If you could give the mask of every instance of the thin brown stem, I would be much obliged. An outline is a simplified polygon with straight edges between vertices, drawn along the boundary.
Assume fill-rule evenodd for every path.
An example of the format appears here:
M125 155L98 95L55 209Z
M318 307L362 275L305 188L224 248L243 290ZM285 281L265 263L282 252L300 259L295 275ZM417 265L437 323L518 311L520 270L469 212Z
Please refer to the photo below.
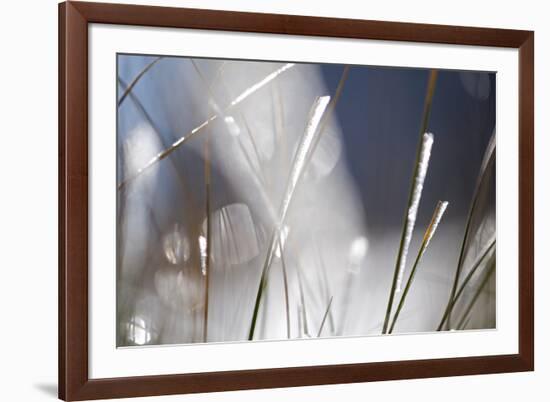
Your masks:
M158 57L152 61L143 68L130 83L119 99L118 104L119 107L128 95L139 81L154 65L162 59L162 57Z

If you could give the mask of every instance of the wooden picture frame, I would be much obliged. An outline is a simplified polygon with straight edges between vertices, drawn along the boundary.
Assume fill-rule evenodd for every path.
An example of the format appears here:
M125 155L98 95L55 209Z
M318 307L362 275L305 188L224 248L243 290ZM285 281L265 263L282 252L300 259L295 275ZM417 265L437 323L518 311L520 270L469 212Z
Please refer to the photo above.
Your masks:
M59 5L59 398L66 400L77 400L284 387L449 376L526 371L534 370L534 228L534 32L526 31L372 21L160 7L78 2L66 2ZM198 29L397 41L519 48L519 151L519 342L519 354L507 355L301 367L101 379L90 379L88 373L88 178L88 26L93 23Z

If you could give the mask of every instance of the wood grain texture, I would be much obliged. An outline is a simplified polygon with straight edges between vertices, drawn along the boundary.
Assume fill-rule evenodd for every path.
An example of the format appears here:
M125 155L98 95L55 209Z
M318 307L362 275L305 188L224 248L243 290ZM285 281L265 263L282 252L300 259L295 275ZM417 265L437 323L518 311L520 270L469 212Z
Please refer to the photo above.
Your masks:
M75 400L187 393L313 385L524 371L534 370L534 266L533 262L534 184L534 33L527 31L310 17L96 3L65 2L59 6L59 397L65 400ZM287 368L89 380L88 375L88 75L88 23L100 23L301 35L329 37L508 47L519 49L519 229L519 354L511 355Z
M534 370L534 33L530 33L519 49L519 184L519 298L519 353L525 364L530 370Z
M60 118L59 145L60 150L59 173L59 234L60 238L59 273L60 280L59 287L59 394L68 400L75 399L88 380L88 227L88 154L87 127L88 123L87 84L87 21L70 3L60 4L60 23L63 43L60 44L60 76L59 111Z

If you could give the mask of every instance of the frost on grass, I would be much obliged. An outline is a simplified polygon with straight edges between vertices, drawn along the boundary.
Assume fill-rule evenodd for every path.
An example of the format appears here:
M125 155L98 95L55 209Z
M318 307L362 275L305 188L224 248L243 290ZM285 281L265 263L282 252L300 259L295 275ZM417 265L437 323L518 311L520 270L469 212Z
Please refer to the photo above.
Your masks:
M401 291L408 252L414 229L426 175L429 163L434 137L432 133L424 133L422 139L421 150L417 166L415 170L414 184L412 196L407 213L405 234L402 254L399 263L399 268L396 289L397 293Z

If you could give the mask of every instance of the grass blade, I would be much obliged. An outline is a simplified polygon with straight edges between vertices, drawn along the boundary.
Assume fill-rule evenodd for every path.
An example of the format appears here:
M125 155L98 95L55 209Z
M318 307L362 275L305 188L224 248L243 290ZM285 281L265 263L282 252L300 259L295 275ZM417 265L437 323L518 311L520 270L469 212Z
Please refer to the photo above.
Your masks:
M209 85L204 75L194 60L190 59L191 64L199 77L208 94L210 102L217 114L222 117L227 126L231 126L233 125L238 127L233 117L222 112L219 106L217 99L212 90L212 86L215 81ZM244 147L241 137L237 134L237 143L247 162L252 173L253 172L260 183L265 186L265 180L263 177L261 169L257 170L254 166L247 151ZM253 137L250 132L248 125L245 122L246 132L253 145L253 150L255 151L258 164L259 167L261 162ZM224 65L223 63L216 73L215 78L221 77L221 71ZM245 121L244 117L239 113L242 120ZM222 81L222 85L225 89L225 86Z
M330 118L341 96L346 81L349 74L350 67L345 65L333 98L328 104L318 123L317 135L312 137L310 149L306 154L304 159L300 155L300 146L296 154L291 169L291 175L290 182L294 181L294 187L291 192L287 192L286 203L286 208L284 201L282 208L286 210L282 213L286 216L294 190L301 176L310 162L316 148ZM277 248L270 248L266 262L263 269L253 314L251 329L249 333L249 339L252 339L254 330L256 323L261 295L266 284L266 272L271 264L274 252ZM297 160L302 161L300 170L292 179L292 172ZM333 327L334 325L331 311L328 315ZM276 244L276 238L272 237L270 244ZM284 217L283 220L279 220L280 224L284 223ZM312 135L316 132L312 130Z
M462 243L453 283L446 310L450 309L450 305L455 297L458 284L462 268L466 254L467 247L469 243L471 235L471 226L476 209L480 196L482 184L490 172L488 168L496 158L496 143L495 132L494 132L486 148L480 169L468 215ZM449 311L446 320L448 325L450 325L451 315L451 311Z
M316 249L316 255L318 256L319 264L321 272L321 278L323 285L322 285L324 289L325 297L329 297L332 293L329 283L326 266L322 257L320 248L316 240L314 240L314 244ZM328 315L329 327L332 335L335 330L335 324L332 310L330 310Z
M438 326L437 331L441 331L451 311L463 292L466 286L483 261L487 256L492 249L496 246L496 239L494 238L485 248L483 253L477 258L469 272L465 278L462 284L458 289L455 296L452 301L448 303L442 318Z
M321 122L319 131L321 135L324 132L324 131L337 105L343 91L346 82L349 75L350 67L349 65L345 65L343 70L338 84L333 97ZM321 136L320 134L314 141L312 149L315 150L320 140ZM305 165L309 165L313 156L313 152L311 152Z
M152 61L143 68L130 83L126 89L121 96L118 102L118 106L121 107L120 106L127 96L133 89L134 87L145 74L158 62L162 59L162 57L158 57Z
M282 271L283 276L284 294L285 303L286 321L287 339L291 339L290 326L290 306L289 299L288 280L285 260L284 256L282 243L279 238L279 249L281 261Z
M282 67L273 72L260 81L244 90L241 94L230 103L230 107L236 106L247 98L252 94L259 90L278 76L287 70L295 66L295 63L287 63Z
M431 70L430 73L428 83L420 132L420 137L415 164L415 169L412 177L407 206L407 212L404 218L400 243L396 260L396 264L395 268L385 316L382 332L384 335L387 331L392 310L398 279L400 267L402 263L403 255L407 233L408 216L413 200L415 189L415 180L421 159L422 149L425 142L424 136L427 130L432 101L437 79L437 70Z
M399 260L399 265L396 289L397 292L401 292L402 288L402 283L409 249L415 225L425 179L429 163L433 141L433 134L429 133L425 133L423 136L422 146L418 166L414 180L414 189L412 198L407 213L405 235L402 251Z
M160 130L139 99L135 96L133 92L129 91L128 96L135 106L145 119L155 134L157 138L164 148L168 148L168 145ZM176 163L173 158L168 158L173 171L178 180L187 203L191 206L192 210L197 208L196 203L187 190L188 186L183 175L178 168ZM128 90L128 84L120 77L118 77L118 81L124 91Z
M211 221L210 217L211 207L211 179L210 181L211 171L209 142L210 136L208 135L205 140L204 147L205 190L206 190L205 202L206 222L206 243L205 252L206 254L204 263L205 289L204 314L204 324L203 341L207 343L208 331L209 296L210 274L211 276L210 267L211 243Z
M308 337L311 337L309 330L307 315L307 311L306 306L304 289L301 274L301 269L299 265L297 265L296 268L297 276L298 280L298 284L300 299L303 323L303 330L304 334Z
M448 205L448 201L439 201L435 209L430 223L426 231L420 248L418 254L414 263L403 293L401 297L388 332L391 334L402 308L415 276L416 270L435 232Z
M296 188L305 167L306 158L311 150L311 145L313 140L318 132L318 126L330 100L330 96L318 97L312 106L305 130L293 160L283 199L269 243L266 258L263 266L253 312L248 339L253 339L262 293L266 284L267 272L272 262L279 241L280 233L282 227Z
M331 305L333 300L333 296L331 296L329 301L325 312L317 334L318 339L321 336L323 328L330 311Z
M489 263L489 268L488 268L473 297L464 312L464 313L458 323L457 328L463 329L467 324L469 320L469 315L471 311L489 280L496 267L496 261L494 253Z
M149 160L144 166L140 168L133 174L121 182L118 186L119 190L123 188L126 184L141 175L155 164L164 159L183 144L200 132L206 127L216 120L219 116L218 114L214 114L202 123L176 140L174 143L167 148L163 150ZM289 62L257 83L248 88L236 98L225 108L224 112L226 112L243 101L261 88L284 72L295 65Z
M339 316L339 324L336 333L337 336L343 336L345 332L346 327L349 308L351 303L350 302L352 294L355 289L353 285L357 282L356 275L354 274L348 269L346 276L342 306L343 304L343 312Z

